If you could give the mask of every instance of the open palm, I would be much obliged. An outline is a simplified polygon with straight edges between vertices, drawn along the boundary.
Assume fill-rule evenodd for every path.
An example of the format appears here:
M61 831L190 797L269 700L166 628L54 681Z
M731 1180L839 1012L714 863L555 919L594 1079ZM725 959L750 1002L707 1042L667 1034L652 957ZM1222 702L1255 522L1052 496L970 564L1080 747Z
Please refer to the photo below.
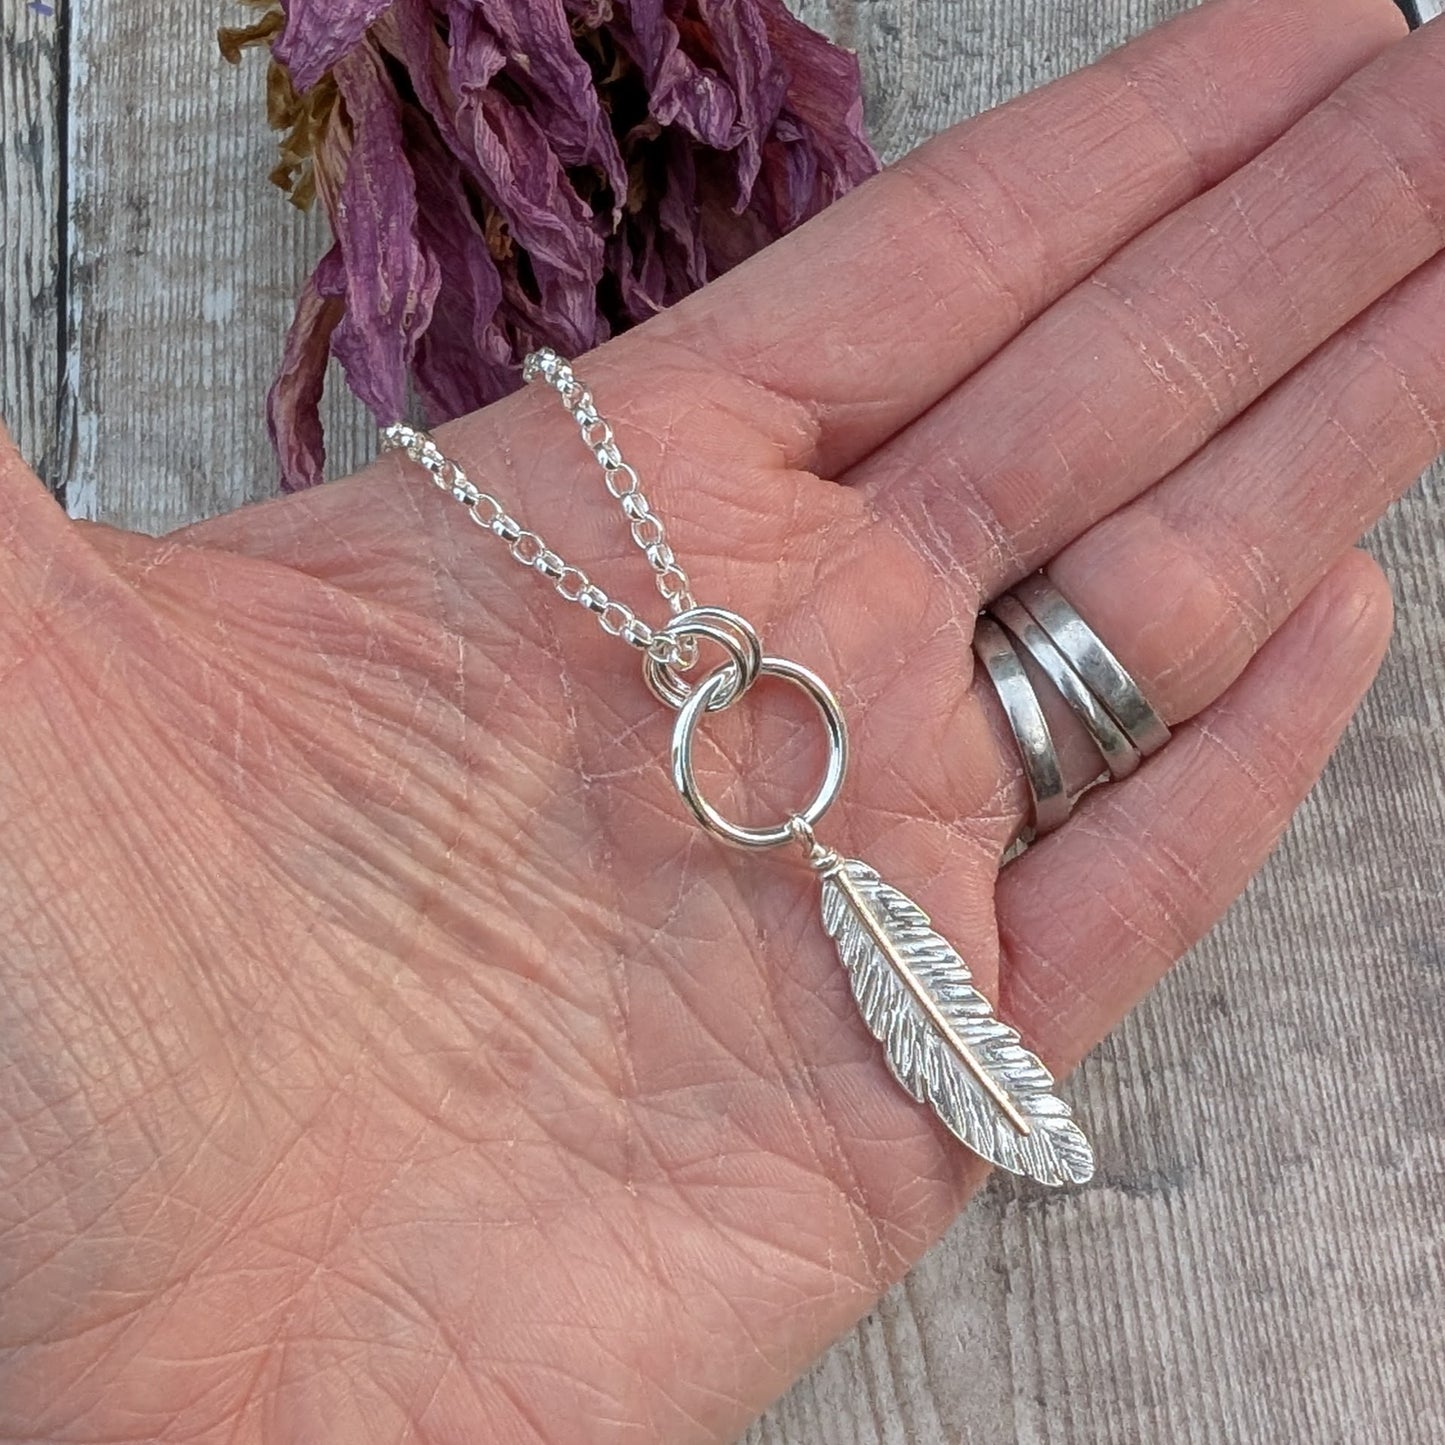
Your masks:
M666 776L669 723L626 650L513 564L410 464L389 456L354 478L154 540L65 522L11 449L0 460L0 899L8 1060L0 1079L0 1192L6 1229L0 1439L74 1440L706 1442L731 1436L929 1245L984 1172L893 1084L855 1010L796 860L727 852L690 822ZM1031 1045L1061 1071L1077 1060L1226 906L1267 852L1370 681L1390 628L1385 584L1353 543L1442 446L1445 400L1445 26L1401 44L1386 0L1219 0L1082 74L942 137L704 293L579 363L705 600L734 608L838 689L853 729L854 771L823 836L897 880L933 914ZM979 605L1043 564L1154 697L1177 736L1132 779L1090 795L1066 827L999 872L1026 805L1015 752L968 651ZM646 606L651 584L571 426L550 397L527 393L441 429L442 446L612 593ZM821 752L807 704L765 688L707 726L709 784L735 813L772 819L807 795ZM1088 744L1059 719L1075 784L1093 775Z

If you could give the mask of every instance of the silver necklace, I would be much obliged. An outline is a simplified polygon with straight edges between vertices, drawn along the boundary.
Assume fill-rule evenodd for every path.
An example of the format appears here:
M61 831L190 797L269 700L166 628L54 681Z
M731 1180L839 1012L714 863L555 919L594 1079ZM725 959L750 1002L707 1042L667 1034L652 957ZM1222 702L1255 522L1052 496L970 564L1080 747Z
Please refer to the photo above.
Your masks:
M747 620L729 609L696 605L689 580L667 543L665 532L587 388L557 353L545 348L526 357L524 380L554 388L581 431L673 616L655 629L551 550L540 535L520 525L496 497L478 488L427 433L400 422L382 430L383 450L401 450L465 507L472 521L504 543L515 560L550 581L558 595L594 614L603 630L641 653L644 681L657 698L675 711L670 756L673 784L697 821L712 834L739 848L762 850L797 845L820 882L822 921L847 972L862 1018L881 1044L892 1075L916 1101L927 1104L954 1136L992 1164L1051 1185L1086 1182L1093 1172L1093 1151L1042 1063L994 1013L960 955L932 928L928 915L861 861L844 857L819 842L813 830L842 790L848 763L847 730L837 699L821 677L794 661L765 654L758 634ZM823 780L808 806L774 827L743 826L727 819L704 797L694 771L694 739L705 717L736 705L761 676L793 684L812 701L824 722L828 754ZM694 683L686 680L704 640L722 648L728 660Z

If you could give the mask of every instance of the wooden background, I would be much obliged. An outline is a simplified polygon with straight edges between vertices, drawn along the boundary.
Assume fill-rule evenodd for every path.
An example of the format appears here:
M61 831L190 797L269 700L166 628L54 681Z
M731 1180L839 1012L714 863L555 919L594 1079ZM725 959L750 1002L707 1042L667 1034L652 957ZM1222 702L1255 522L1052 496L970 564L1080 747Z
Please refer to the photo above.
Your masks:
M1101 1181L1084 1191L1054 1197L998 1181L919 1268L747 1434L748 1445L896 1445L1307 1442L1311 1445L1432 1445L1445 1441L1445 897L1445 474L1437 470L1380 528L1371 543L1396 585L1400 634L1380 682L1327 778L1268 870L1223 925L1081 1071L1069 1087L1102 1152ZM275 143L263 124L260 57L237 72L218 58L213 31L242 13L226 6L60 0L53 15L6 0L0 13L0 405L26 454L74 514L156 531L269 494L274 475L261 409L296 289L323 243L319 219L299 217L265 181ZM1074 67L1182 5L1179 0L804 0L806 17L863 53L874 137L890 156L951 122ZM370 455L370 427L337 387L330 411L335 473Z

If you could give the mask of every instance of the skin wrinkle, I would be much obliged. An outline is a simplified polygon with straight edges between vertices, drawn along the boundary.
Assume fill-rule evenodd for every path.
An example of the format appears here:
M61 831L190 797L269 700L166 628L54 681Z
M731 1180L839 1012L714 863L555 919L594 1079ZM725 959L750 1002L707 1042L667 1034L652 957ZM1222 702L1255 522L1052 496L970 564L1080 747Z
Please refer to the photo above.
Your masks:
M279 1170L304 1134L305 1128L310 1127L332 1107L338 1098L347 1097L342 1091L354 1088L358 1075L358 1064L354 1063L342 1082L329 1088L324 1098L314 1105L308 1119L296 1121L298 1125L297 1132L287 1149L277 1158L268 1174L259 1183L241 1213L243 1217L252 1212L252 1206L262 1191ZM311 1254L310 1259L314 1267L318 1264L317 1257ZM227 1243L235 1242L233 1238L228 1238ZM284 1219L285 1215L279 1215L277 1219Z
M1213 574L1237 552L1253 558L1263 555L1251 538L1250 513L1238 522L1233 521L1234 499L1227 493L1204 509L1196 498L1213 498L1220 490L1212 475L1230 476L1239 446L1221 452L1217 446L1204 453L1122 515L1157 517L1179 537L1181 566L1197 552ZM1173 659L1167 671L1150 661L1146 639L1131 640L1111 621L1108 629L1135 670L1173 718L1193 709L1184 697L1199 697L1198 682L1219 677L1218 666L1203 666L1207 658L1221 656L1218 630L1194 624L1192 646L1181 653L1173 643L1162 650ZM1109 577L1113 587L1135 557L1148 555L1151 548L1110 518L1065 552L1063 584L1087 611L1093 609L1092 576ZM1258 567L1252 569L1254 593L1248 600L1237 585L1232 588L1233 616L1247 625L1256 644L1276 626L1306 588L1299 576L1282 570L1266 574L1261 583ZM1372 458L1371 440L1349 437L1349 445L1364 464L1361 475L1380 484L1374 503L1366 487L1342 487L1326 468L1301 468L1315 489L1328 489L1341 499L1330 503L1331 518L1347 515L1360 530L1379 512L1379 497L1391 495L1390 472ZM1330 378L1354 363L1330 353L1310 366L1322 376L1313 386L1305 371L1290 380L1288 400L1277 398L1263 404L1273 409L1305 400L1323 420L1298 427L1301 437L1312 437L1321 425L1339 426L1328 398L1347 393L1353 381L1336 382ZM1416 308L1404 305L1365 319L1368 329L1345 345L1370 352L1369 336L1392 319L1396 309L1413 316ZM1291 565L1298 570L1313 554L1292 543ZM1259 486L1273 486L1273 468L1264 466ZM1418 465L1412 460L1401 465L1398 476L1413 474ZM1167 586L1176 586L1175 568L1159 575ZM1320 549L1318 566L1323 566L1329 546ZM1422 465L1429 448L1422 445L1417 454ZM1408 447L1408 436L1397 435L1397 445ZM1140 579L1132 579L1125 592L1138 589ZM1299 524L1307 530L1311 521L1302 514ZM1258 414L1244 424L1259 428ZM1210 470L1196 482L1202 467Z
M1355 455L1367 472L1378 482L1382 484L1386 482L1385 474L1347 424L1337 417L1332 416L1325 419L1324 425Z
M107 1360L108 1355L115 1352L111 1345L98 1350L91 1360L86 1363L74 1381L77 1386L84 1385L91 1375L95 1374ZM114 1324L86 1331L84 1335L109 1333L117 1336L117 1344L124 1339L126 1332L136 1327L138 1321L133 1317L118 1321L119 1329ZM61 1414L62 1429L73 1428L93 1412L82 1407L72 1415ZM70 1343L78 1341L83 1336L77 1336L72 1340L50 1340L45 1343L53 1347L57 1343ZM51 1411L64 1402L53 1399L47 1401L47 1410ZM54 1414L48 1414L41 1423L43 1428L55 1428L49 1423Z
M612 877L617 871L616 850L602 809L596 805L597 794L593 791L582 745L581 713L567 670L562 668L559 679L575 771L586 785L581 790L581 806L591 832L601 840L600 873ZM612 1001L615 1036L612 1060L613 1077L617 1080L621 1096L625 1098L630 1086L636 1086L631 1056L629 993L629 972L619 939L614 946L604 975L614 984L609 991ZM558 640L549 625L549 637L555 646Z
M1136 927L1144 942L1153 946L1160 957L1177 956L1188 946L1188 931L1182 926L1181 917L1191 897L1197 904L1210 896L1196 869L1184 855L1165 840L1155 850L1149 866L1140 879L1142 890L1150 906L1145 916L1149 921Z
M758 338L758 351L743 350L734 333L723 325L725 312L719 311L688 318L686 328L673 328L666 324L667 312L653 325L658 334L647 338L649 355L655 349L661 357L677 349L706 367L709 388L718 375L717 358L731 353L735 371L754 379L768 397L775 398L798 421L801 441L783 451L784 466L812 471L824 469L828 433L837 425L841 409L846 405L848 418L885 411L885 404L873 398L851 399L844 403L835 398L811 395L798 388L787 387L776 375L760 381L757 374L773 372L766 362L773 352L766 338ZM892 167L864 184L876 191L894 173ZM902 237L882 237L880 247L903 252ZM756 427L756 420L748 418L748 428Z
M1365 351L1380 368L1389 372L1395 379L1402 394L1410 404L1438 450L1445 451L1445 420L1428 406L1419 392L1410 382L1408 375L1376 341L1366 339L1362 344ZM1340 432L1378 478L1382 470L1351 432L1340 425Z
M1194 578L1180 585L1177 571L1171 579L1182 596L1203 591L1213 599L1219 621L1215 627L1198 629L1195 646L1180 656L1177 664L1178 690L1183 695L1189 677L1203 672L1202 658L1222 653L1219 639L1242 627L1247 637L1246 655L1253 655L1287 613L1292 600L1285 589L1275 593L1274 615L1267 611L1270 585L1279 586L1280 576L1264 580L1246 564L1245 573L1256 586L1252 597L1248 597L1214 564L1214 555L1200 555L1194 535L1160 506L1148 506L1148 518L1173 540L1170 559L1175 567L1193 566ZM1159 668L1146 668L1139 676L1147 675L1171 723L1190 714L1170 705L1176 679ZM1210 525L1222 532L1226 545L1221 552L1240 562L1252 547L1246 538L1237 534L1225 513L1213 512Z
M30 572L39 571L31 587L0 611L0 627L13 616L25 620L22 629L9 628L0 634L5 646L4 666L0 668L0 683L8 683L11 673L22 668L28 660L63 648L69 637L82 635L98 616L109 616L134 604L130 592L87 551L82 565L65 572L59 568L54 549L37 548L33 554L26 552ZM0 565L8 554L22 549L20 508L17 504L13 522L0 553ZM67 617L71 625L67 631L59 625ZM0 589L6 581L5 571L0 571Z
M1 1240L34 1225L41 1215L58 1208L74 1211L79 1202L63 1189L57 1188L33 1210L7 1221L0 1235ZM64 1161L69 1146L58 1146L53 1152L45 1153L28 1146L33 1167L27 1173L15 1177L12 1192L19 1195L22 1187L52 1170L52 1166ZM78 1144L100 1136L105 1127L122 1117L125 1106L117 1105L110 1113L96 1116L89 1131L81 1133L71 1126L71 1138ZM73 1233L84 1233L79 1216L71 1212L64 1221ZM18 1133L28 1121L23 1116L11 1115L9 1120ZM58 1126L64 1129L66 1121L54 1114L52 1105L47 1101L42 1105L54 1118ZM14 1276L6 1275L7 1287L14 1282ZM53 1256L40 1262L48 1263Z
M1290 277L1282 272L1270 249L1261 236L1238 192L1230 190L1225 193L1230 208L1252 249L1252 257L1269 269L1284 305L1289 328L1294 335L1309 336L1313 331L1291 291ZM1255 359L1247 337L1223 321L1221 312L1221 323L1235 344L1231 359L1237 364L1243 360L1255 385L1255 395L1261 394L1275 377L1262 373ZM1288 187L1288 177L1266 151L1255 163L1260 173L1267 176L1271 175L1281 187ZM1195 288L1195 294L1202 300L1207 300L1207 294L1200 288ZM1221 241L1223 236L1216 232L1210 238Z
M147 906L146 912L156 935L167 929L182 942L198 976L206 976L207 941L205 931L226 919L227 910L223 907L220 892L203 882L204 893L194 901L196 906L180 916L166 916ZM161 849L151 846L152 840L143 835L135 838L129 853L130 866L148 886L140 890L145 897L160 896L164 883L162 865L156 860L165 855ZM122 769L106 770L108 786L126 806L115 811L126 817L144 817L144 802L137 786ZM172 858L181 850L200 861L203 848L187 849L185 837L177 832L169 841ZM226 1030L218 1029L211 1040L212 1044L225 1049ZM97 751L95 766L100 769L104 754ZM210 905L209 916L201 912L201 903ZM205 880L207 870L202 866L196 871ZM177 791L171 795L179 805L181 794Z
M385 853L377 853L376 856L378 865L389 871L390 861L390 855ZM447 853L454 853L455 849L455 842L453 841L448 843ZM394 815L384 809L382 810L379 818L386 818ZM340 798L340 794L334 785L327 785L329 790L331 790ZM354 837L350 837L350 845L354 848L358 840ZM410 847L415 847L415 840L406 840ZM312 774L315 780L319 780L320 775ZM410 819L407 819L406 828L410 826ZM358 776L364 776L364 769L363 772L358 772ZM457 827L461 827L459 821ZM447 837L451 837L450 833Z
M419 1432L425 1428L425 1423L439 1399L444 1385L454 1378L464 1389L467 1383L465 1375L460 1369L456 1357L443 1356L438 1362L437 1372L425 1391L424 1397L415 1393L408 1401L398 1397L394 1400L404 1421L415 1422L403 1424L400 1440L404 1443L424 1438Z
M1162 305L1166 289L1173 283L1182 293L1180 300L1199 305L1216 324L1213 329L1200 323L1187 304L1179 306L1181 333L1188 341L1171 350L1171 354L1209 402L1210 412L1200 430L1210 436L1246 405L1248 399L1264 387L1244 337L1227 323L1223 309L1186 270L1171 260L1164 263L1159 280L1151 285L1150 300ZM1232 340L1255 388L1240 387L1236 403L1233 385L1238 368L1234 353L1219 340L1222 335ZM1222 248L1221 228L1207 219L1204 226L1205 237ZM1238 197L1231 197L1233 204L1238 207Z
M668 1187L667 1199L684 1208L704 1236L714 1237L719 1244L744 1256L748 1256L748 1246L758 1246L767 1260L767 1268L755 1270L758 1278L774 1277L787 1280L793 1285L794 1305L811 1303L819 1292L807 1282L813 1274L822 1274L828 1293L838 1285L841 1276L831 1243L824 1238L817 1255L808 1255L777 1240L768 1241L763 1233L749 1230L724 1218L716 1217L718 1188L709 1181L691 1187L685 1178ZM737 1314L742 1301L719 1296L717 1301L739 1326L745 1338L749 1333L746 1322ZM793 1282L786 1273L775 1268L777 1261L802 1265L802 1273ZM654 1243L653 1256L659 1279L665 1280L667 1272L655 1263L665 1252ZM687 1294L672 1290L680 1307L689 1303ZM767 1353L750 1340L759 1356L766 1358Z
M1197 194L1208 188L1212 180L1212 168L1206 158L1207 145L1193 146L1170 116L1174 88L1169 71L1188 67L1199 86L1196 102L1198 115L1208 110L1217 121L1228 115L1231 108L1213 75L1212 56L1199 56L1188 44L1180 44L1178 65L1159 67L1161 73L1156 83L1146 88L1143 72L1131 69L1126 59L1127 51L1116 51L1104 57L1100 64L1102 72L1113 72L1124 89L1144 105L1148 121L1175 144L1168 165L1160 164L1161 174L1181 176L1180 194ZM1119 133L1136 133L1137 121L1132 117Z
M669 1284L668 1271L661 1262L661 1256L645 1228L635 1236L624 1238L614 1234L624 1254L632 1254L642 1267L642 1277L650 1281L654 1287L653 1304L655 1309L663 1297L671 1301L666 1313L670 1321L680 1316L681 1296ZM607 1359L617 1359L616 1351L594 1333L592 1340L593 1348ZM666 1338L680 1338L683 1332L674 1325L666 1331ZM647 1388L647 1382L644 1378L637 1382L649 1397L654 1393ZM546 1373L548 1367L538 1360L536 1367ZM627 1378L625 1371L619 1371L616 1378ZM586 1389L586 1383L579 1378L578 1383ZM653 1418L650 1404L648 1410L649 1418Z
M141 1080L159 1071L163 1071L169 1061L158 1048L153 1063L139 1056L135 1051L129 1034L111 1029L110 1040L125 1052L126 1057L135 1065L135 1078ZM110 1010L103 1005L99 995L95 993L88 972L82 969L73 971L74 981L80 992L94 1004L92 1014L104 1019L111 1017ZM134 1004L137 1000L133 981L124 975L117 979L117 984L128 1002ZM161 1042L154 1031L142 1029L137 1031L154 1047ZM153 925L163 921L148 906L145 911ZM87 1068L82 1064L82 1070L94 1077L94 1067Z
M353 1143L358 1110L354 1087L359 1072L355 1055L349 1071L341 1077L332 1096L332 1105L340 1104L345 1113L343 1135L333 1171L336 1183L324 1208L318 1248L312 1257L310 1274L298 1279L292 1291L289 1307L283 1309L282 1318L273 1338L284 1342L291 1337L294 1328L326 1268L328 1259L339 1247L338 1229L345 1213L345 1197L342 1185L346 1172L347 1154ZM259 1357L258 1369L251 1382L251 1390L256 1388L268 1357L263 1352ZM346 1220L348 1235L356 1230L356 1220Z
M314 632L315 616L314 612L305 615L300 624L306 631L310 645L299 655L313 664L330 685L331 691L338 691L347 699L353 726L360 721L357 699L364 684L354 678L354 673L329 658L325 647ZM415 724L433 693L432 672L439 670L421 661L415 669L415 688L402 706L392 715L375 707L375 699L370 699L366 718L397 723L397 737L410 737L416 732ZM239 699L244 693L243 682L253 681L246 673L254 667L254 661L242 662L232 650L237 676L232 688L232 696ZM256 638L281 637L281 633L260 626L258 616L254 612L244 615L246 632ZM238 617L216 620L217 631L233 639L239 638ZM414 622L408 623L396 612L392 617L403 624L395 633L398 644L407 646L406 634L417 634ZM428 654L442 660L446 644L460 645L460 637L439 635L440 647L427 646ZM345 599L347 611L354 616L360 615L353 599ZM300 673L293 667L288 667L287 676L293 687ZM378 610L368 603L365 611L370 623ZM200 671L202 677L217 675L217 670L211 667ZM310 700L321 701L326 692L317 691ZM157 679L164 680L164 673L157 671Z
M1102 296L1108 304L1104 309L1105 317L1116 324L1119 334L1163 388L1174 409L1182 416L1196 421L1196 434L1210 435L1228 414L1203 371L1182 346L1148 324L1140 325L1134 298L1128 291L1115 288L1106 269L1089 278L1093 301ZM1170 366L1155 353L1154 345L1162 346L1167 360L1193 384L1194 390L1175 378ZM1209 416L1197 417L1196 397L1201 397L1209 406ZM1158 293L1147 293L1145 300L1158 303ZM1172 279L1181 280L1175 271Z
M808 472L820 446L823 428L822 407L806 398L792 396L756 379L746 357L726 381L733 386L742 378L749 401L759 397L776 406L777 418L755 405L730 405L727 412L735 424L738 437L759 448L753 463L769 472ZM691 334L676 331L649 338L647 357L650 369L662 370L668 356L680 356L695 369L687 394L711 396L719 379L709 329L705 324ZM719 492L723 503L738 508L747 499L745 494ZM759 516L772 527L772 518L760 509ZM654 437L661 453L663 437ZM673 384L669 366L667 386ZM760 411L768 420L760 424Z
M816 1066L803 1053L802 1073L815 1108L814 1117L822 1122L823 1139L816 1143L799 1106L790 1097L788 1102L798 1134L808 1142L812 1162L821 1178L841 1179L838 1187L848 1216L856 1258L862 1262L875 1281L886 1272L888 1255L882 1234L869 1208L869 1195L836 1126L824 1104ZM784 1074L787 1067L779 1052L775 1060L779 1073ZM777 990L769 989L775 998Z
M934 510L923 506L900 507L892 516L879 515L894 531L902 542L926 561L959 593L972 588L969 594L978 601L979 591L959 559L961 553L981 551L978 547L958 548L951 531L944 528L935 518ZM976 486L966 475L960 474L953 498L959 513L958 528L971 527L987 536L988 522L986 511L978 505L979 493ZM905 495L903 483L896 478L885 488L902 499Z
M1285 308L1286 328L1290 335L1307 338L1315 332L1292 289L1292 278L1280 265L1237 192L1225 190L1225 197L1251 248L1251 258L1266 269ZM1289 170L1280 146L1265 151L1254 163L1255 170L1275 183L1274 195L1287 194L1290 179ZM1251 372L1262 388L1277 378L1277 370L1261 375L1259 367L1251 365ZM1316 212L1304 220L1311 226L1328 220L1328 212ZM1289 236L1290 241L1306 232L1306 224L1296 224ZM1211 240L1225 240L1221 233L1211 229ZM1251 355L1251 348L1246 344L1241 349L1241 355Z
M988 231L974 224L980 215L989 215L991 225L998 224L998 205L980 205L967 180L951 176L934 161L932 152L925 146L905 157L884 174L911 192L902 209L911 209L914 202L921 199L927 208L912 218L915 229L935 232L943 222L949 242L961 241L962 245L950 245L956 256L969 256L974 262L968 278L974 285L975 304L983 308L996 301L1002 303L998 329L1006 335L1018 331L1042 303L1038 296L1016 295L994 266L999 250L989 242ZM1002 200L1004 209L1020 224L1021 233L1009 232L1011 259L1031 259L1039 275L1044 274L1049 250L1044 236L1033 220L1021 192L1009 187L979 152L970 157L970 167L989 181L990 201ZM958 278L950 278L949 292L929 291L934 303L945 302L949 293L961 289ZM957 204L962 200L976 203L976 215L971 219L968 206ZM901 237L897 254L908 254L907 237Z
M763 1058L754 1063L746 1053L731 1046L725 1036L709 1027L703 1014L678 990L678 999L688 1008L697 1026L740 1065L742 1071L764 1084L772 1077L790 1084L782 1093L782 1103L800 1127L800 1135L806 1137L804 1116L796 1097L795 1080L811 1093L815 1093L811 1068L806 1060L794 1053L784 1054L779 1046L774 1045L761 1025L766 1020L787 1017L779 1004L779 981L760 967L753 968L754 981L759 991L759 1002L750 1019L752 1037L764 1051ZM661 1098L654 1087L649 1087L645 1094L640 1094L633 1104L654 1108ZM701 986L700 996L704 997L715 985L708 983ZM744 920L750 926L743 932L751 931L751 920ZM814 1156L821 1165L822 1159L814 1151Z
M489 1007L493 1019L492 1034L507 1036L508 1056L525 1052L529 1075L535 1071L533 1059L547 1061L558 1081L573 1085L583 1097L589 1097L589 1088L596 1086L598 1100L610 1100L614 1076L603 1074L576 1045L565 1024L544 1016L534 995L548 988L541 979L532 979L526 1007L515 1005L501 993L491 998L479 981L476 989L479 1000ZM503 1071L500 1062L492 1066L498 1087L496 1092L506 1099L515 1083L512 1073ZM533 1119L548 1133L545 1115L534 1111ZM464 1027L474 1036L478 1026L469 1019ZM552 1134L555 1143L565 1143L563 1136ZM378 993L378 1003L388 995Z
M1401 191L1418 217L1432 227L1436 238L1436 250L1445 249L1445 190L1439 195L1433 194L1400 156L1389 139L1369 124L1365 117L1356 110L1360 92L1348 88L1325 105L1332 114L1341 116L1364 137L1398 182ZM1438 135L1419 134L1426 156L1439 159ZM1438 187L1445 186L1445 166L1441 166L1435 178ZM1418 113L1410 109L1391 112L1396 119ZM1445 68L1436 63L1436 68L1442 71L1441 79L1445 82Z

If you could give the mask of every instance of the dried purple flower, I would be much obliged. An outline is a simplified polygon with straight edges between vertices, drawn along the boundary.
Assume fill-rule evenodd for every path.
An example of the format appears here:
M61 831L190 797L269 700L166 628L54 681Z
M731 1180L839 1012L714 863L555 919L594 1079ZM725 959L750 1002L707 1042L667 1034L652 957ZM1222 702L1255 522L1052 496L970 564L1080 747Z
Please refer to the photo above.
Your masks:
M402 416L410 377L431 426L485 404L518 385L520 357L540 343L576 354L681 298L815 213L878 167L864 134L857 60L795 19L780 0L281 0L242 0L265 11L254 25L220 32L222 50L235 61L246 46L269 45L268 115L285 136L274 178L303 208L320 195L336 239L301 293L267 411L286 489L320 482L325 458L319 408L328 356L338 357L351 387L383 425Z

